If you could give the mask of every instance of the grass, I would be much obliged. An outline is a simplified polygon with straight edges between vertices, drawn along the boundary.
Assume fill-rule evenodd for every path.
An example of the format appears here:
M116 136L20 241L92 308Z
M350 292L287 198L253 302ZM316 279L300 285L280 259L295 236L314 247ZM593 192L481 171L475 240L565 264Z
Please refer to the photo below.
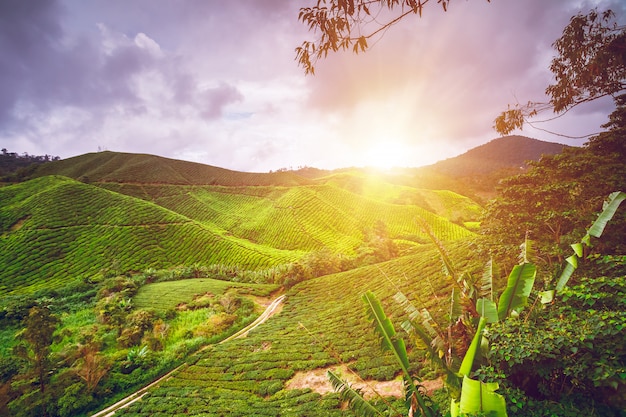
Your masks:
M231 288L236 289L238 293L259 296L268 296L278 289L278 285L246 284L226 281L206 278L197 278L174 281L160 282L142 286L133 299L133 305L137 308L150 308L156 311L165 311L176 307L181 304L191 302L195 296L208 293L217 296L221 295Z

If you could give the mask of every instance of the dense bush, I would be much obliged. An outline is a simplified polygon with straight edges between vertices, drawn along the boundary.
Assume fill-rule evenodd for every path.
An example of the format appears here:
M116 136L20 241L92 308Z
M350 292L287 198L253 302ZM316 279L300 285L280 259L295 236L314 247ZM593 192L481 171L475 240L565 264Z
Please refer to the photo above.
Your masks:
M489 334L491 345L488 357L491 366L499 371L504 379L502 385L509 387L512 393L519 392L516 404L527 404L551 403L568 404L583 409L592 406L625 408L626 401L626 276L608 278L604 277L581 279L579 284L565 289L554 303L528 317L515 318L492 325Z

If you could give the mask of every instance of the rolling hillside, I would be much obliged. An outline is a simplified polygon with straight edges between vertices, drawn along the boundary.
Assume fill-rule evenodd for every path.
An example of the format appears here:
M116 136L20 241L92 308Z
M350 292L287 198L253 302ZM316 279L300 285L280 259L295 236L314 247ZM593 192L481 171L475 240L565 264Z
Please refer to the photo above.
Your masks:
M312 379L300 386L293 387L294 376L306 381L308 373L317 371L323 374L325 369L344 364L368 380L394 380L398 370L391 353L381 354L377 340L366 317L360 296L367 288L379 296L388 311L401 316L398 306L391 297L400 289L418 305L430 308L434 314L437 310L437 297L447 300L451 283L443 279L439 262L432 262L439 255L430 247L422 253L398 259L382 264L319 278L298 285L288 292L283 311L252 332L245 338L213 346L128 408L119 412L123 416L149 416L161 413L172 415L187 413L191 415L256 415L260 416L293 415L337 416L352 415L351 411L341 409L341 402L336 394L323 395L315 390L321 388ZM428 368L417 348L412 355L415 373L425 377ZM462 253L462 248L458 248L455 253Z
M351 256L378 220L384 223L391 237L406 251L428 241L416 219L425 219L441 240L456 240L469 236L480 215L480 205L457 192L465 190L461 185L456 192L425 186L435 175L383 175L360 169L347 169L331 172L316 170L307 177L295 171L270 173L245 173L149 155L108 152L99 152L47 163L35 168L34 180L0 188L0 266L0 293L31 292L42 287L53 287L87 277L112 266L122 271L139 271L148 268L165 268L186 264L225 264L250 269L266 268L295 261L310 252L324 249ZM499 166L519 163L519 158L532 159L543 153L554 152L562 146L518 137L509 137L492 141L452 160L443 161L435 166L440 172L453 164L469 171L476 167L495 169Z
M0 189L0 266L0 294L36 291L40 288L56 288L75 280L86 278L112 266L122 271L139 271L149 268L164 268L180 265L228 263L251 269L266 267L296 260L301 254L256 244L231 236L226 236L224 232L149 202L112 192L63 177L48 176Z
M449 192L430 192L427 204L393 204L394 185L385 185L392 191L384 192L385 184L379 184L369 192L366 186L358 194L321 180L317 185L236 187L104 182L87 184L60 176L45 176L0 189L0 242L1 250L0 294L32 292L40 288L56 288L73 281L87 278L109 268L121 271L142 271L148 268L168 268L180 265L230 265L245 269L267 268L295 261L307 253L325 248L351 257L365 235L381 219L387 227L390 235L406 249L428 241L415 218L421 218L427 221L442 240L456 240L473 234L461 223L478 219L480 208L469 200ZM402 193L409 195L427 195L418 190L402 189Z
M328 366L349 368L367 380L394 380L398 373L393 359L379 351L379 345L364 314L360 297L365 290L374 290L397 325L405 315L391 297L400 289L420 307L428 307L436 317L444 317L452 282L442 274L438 254L419 224L424 220L447 248L457 267L466 269L471 248L467 245L483 209L465 193L463 183L446 174L415 170L387 176L357 168L326 172L245 173L153 156L102 152L39 165L32 180L0 188L0 303L47 289L68 291L67 285L82 281L82 287L96 286L103 271L114 271L107 285L136 278L141 288L125 305L142 314L141 308L160 312L158 327L162 333L159 369L169 371L184 360L186 364L140 400L116 414L132 416L175 415L302 415L331 416L350 415L337 395L315 391L318 387L308 383L312 371L323 375ZM347 258L354 256L381 221L389 237L401 250L397 259L354 269L301 282L273 281L272 285L252 287L225 281L214 282L210 271L232 268L241 273L232 280L241 280L244 274L276 270L324 249ZM241 285L251 296L266 299L278 289L286 292L283 310L242 339L197 349L210 343L181 323L192 318L200 323L236 317L214 298ZM77 337L97 322L103 306L116 305L116 298L105 292L95 305L84 305L71 320L75 327L60 333ZM138 340L134 346L122 345L124 332L106 325L106 354L123 364L145 343ZM94 409L132 387L132 377L116 364L98 402L88 406ZM422 349L408 341L414 373L428 379L430 371ZM173 271L211 266L204 277L182 280ZM187 304L198 305L220 304L224 311L184 310ZM175 326L179 345L165 346L168 326ZM436 185L456 183L458 193ZM146 272L132 276L119 276L138 271ZM483 150L470 158L477 161Z
M418 186L428 182L428 177L380 175L364 170L314 171L308 178L295 172L245 173L149 155L108 152L99 152L47 163L36 167L33 180L0 189L0 213L1 253L0 293L33 291L42 286L52 287L96 273L113 265L123 271L170 267L183 264L227 264L253 269L293 262L307 253L325 248L350 256L378 221L384 222L391 236L406 249L427 241L415 218L425 219L442 240L456 240L472 234L467 228L479 219L481 208L473 201L457 193ZM563 146L519 137L508 137L495 140L453 159L441 162L430 168L450 176L495 169L520 163L520 159L536 159L543 153L554 153Z

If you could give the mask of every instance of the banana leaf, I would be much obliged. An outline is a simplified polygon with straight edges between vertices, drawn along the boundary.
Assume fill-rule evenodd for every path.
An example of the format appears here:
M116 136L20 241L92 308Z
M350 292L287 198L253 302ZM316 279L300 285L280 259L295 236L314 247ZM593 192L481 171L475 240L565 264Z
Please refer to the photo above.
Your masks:
M492 258L486 264L482 275L481 282L481 286L479 292L479 297L491 300L493 300L493 278L496 273L496 268Z
M401 368L406 392L407 406L412 409L414 401L420 413L423 417L432 417L435 415L433 410L427 404L425 399L420 392L414 381L408 369L409 365L408 356L404 340L397 336L393 325L382 309L380 302L372 292L368 291L362 297L367 307L368 316L372 322L375 331L381 340L381 347L383 351L391 351L396 359Z
M606 225L613 217L618 208L622 201L626 200L626 193L619 191L610 194L608 198L604 203L603 210L588 231L588 234L595 237L600 237L602 234Z
M451 400L451 416L456 417L462 414L471 414L475 415L481 413L495 417L507 417L506 402L503 396L495 392L499 387L497 383L484 383L465 376L463 381L461 397L459 402Z
M480 317L478 327L470 345L464 357L459 370L458 374L462 376L466 376L470 373L475 359L481 344L482 336L487 320L485 317Z
M449 326L456 322L458 318L462 315L463 311L462 306L460 300L460 293L456 288L452 288L450 304L449 315Z
M610 194L608 198L604 203L603 210L598 216L583 238L580 243L571 244L575 254L567 258L567 262L557 281L555 288L558 293L563 290L573 273L577 269L578 263L578 258L582 258L583 254L583 244L587 246L591 246L590 237L592 236L600 238L607 224L613 217L620 205L626 198L626 193L619 191Z
M498 312L499 320L502 320L510 315L513 310L517 312L527 305L528 298L532 289L536 275L536 266L531 263L523 263L514 267L509 276L507 286L504 292L501 294L498 305Z
M327 371L327 376L334 390L338 392L342 401L347 401L351 409L358 415L366 417L375 416L383 416L385 415L366 400L365 400L360 391L360 390L352 388L349 384L331 371Z
M409 368L409 363L404 340L396 336L395 328L383 310L379 301L373 293L368 290L362 297L367 307L368 315L381 342L381 349L384 351L391 351L402 369L403 373L410 379L408 368Z
M480 316L486 318L488 323L494 323L499 321L497 306L495 302L489 299L483 298L476 301L476 309Z

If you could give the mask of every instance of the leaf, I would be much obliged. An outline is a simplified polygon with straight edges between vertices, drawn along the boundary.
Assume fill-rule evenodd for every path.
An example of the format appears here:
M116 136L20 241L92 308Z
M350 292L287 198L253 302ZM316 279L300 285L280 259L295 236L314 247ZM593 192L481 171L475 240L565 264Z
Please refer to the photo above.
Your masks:
M480 316L486 318L488 323L494 323L499 321L498 315L497 306L495 302L486 298L482 298L476 301L476 309Z
M506 409L506 402L503 396L495 392L499 387L498 383L494 382L488 383L484 383L465 376L463 381L460 400L458 404L458 412L462 414L483 414L498 417L505 417L508 415ZM452 409L453 403L451 407L451 414L455 415Z
M368 311L368 315L374 327L375 331L381 339L381 347L383 351L391 351L402 369L403 373L408 379L412 381L408 369L409 366L408 357L403 339L396 337L396 333L392 323L384 312L379 301L373 293L368 291L361 297L366 304Z
M459 375L464 376L468 375L471 371L476 355L480 347L482 336L483 331L486 325L487 321L485 317L481 317L479 321L478 327L470 345L464 357L459 370Z
M570 263L566 263L565 267L560 276L557 282L557 284L555 288L557 292L561 292L569 280L576 268Z
M579 243L572 244L571 246L575 253L578 257L583 257L583 242L579 242Z
M588 234L595 237L600 237L602 234L606 225L613 217L618 208L622 201L626 200L626 193L619 191L610 194L608 198L604 203L603 210L588 231Z
M495 265L492 258L486 263L483 273L481 281L481 285L479 295L479 297L483 298L487 298L493 301L493 278L496 273Z
M388 350L392 352L402 371L406 393L407 402L412 405L413 399L417 403L423 416L430 417L435 413L427 406L424 398L416 385L413 377L408 370L409 366L408 356L405 344L403 339L397 337L393 325L382 309L380 302L372 292L368 291L362 297L367 307L368 315L374 327L375 331L381 339L381 347L384 351Z
M533 286L536 275L536 268L534 264L530 263L524 263L514 267L509 276L506 289L500 296L498 307L498 315L500 320L502 320L510 315L512 311L518 311L525 306Z
M334 390L339 393L342 401L347 401L351 409L355 411L359 415L368 417L371 416L384 416L384 414L378 410L371 404L365 400L360 391L360 390L352 388L348 383L344 381L338 376L331 371L327 371L327 376Z
M566 257L566 261L569 265L570 264L576 269L578 266L578 256L574 254L567 258Z
M521 251L519 257L520 264L526 263L530 263L530 260L534 257L535 253L533 241L526 236L525 240L520 246Z
M454 288L452 288L450 304L449 318L450 326L462 315L463 311L460 300L460 295L458 291Z
M591 247L590 236L601 237L602 234L607 224L613 217L620 205L626 198L626 193L619 191L610 194L603 206L603 210L599 215L580 242L572 245L575 254L566 259L567 262L556 284L556 291L559 292L563 290L575 270L578 266L578 258L583 256L583 244Z
M541 303L543 304L547 304L551 303L554 299L555 290L549 290L547 291L538 292L541 298Z

